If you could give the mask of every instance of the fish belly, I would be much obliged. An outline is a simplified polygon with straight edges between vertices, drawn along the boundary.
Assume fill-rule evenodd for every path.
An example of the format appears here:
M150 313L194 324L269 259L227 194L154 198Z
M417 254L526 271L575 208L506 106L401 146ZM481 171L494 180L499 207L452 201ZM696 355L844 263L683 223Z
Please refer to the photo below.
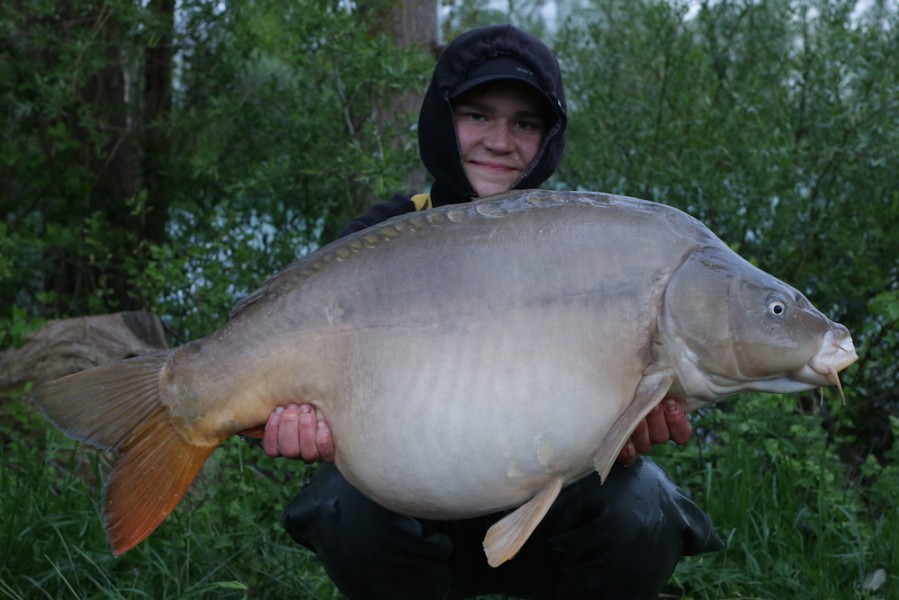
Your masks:
M584 327L583 314L536 317L527 311L488 322L479 319L428 328L398 328L356 336L356 353L348 372L354 384L340 400L325 407L326 416L335 435L338 468L357 487L378 502L398 512L432 518L455 518L479 515L520 504L560 474L572 481L591 471L597 446L632 398L640 371L635 348L617 346L612 356L601 343L601 332Z

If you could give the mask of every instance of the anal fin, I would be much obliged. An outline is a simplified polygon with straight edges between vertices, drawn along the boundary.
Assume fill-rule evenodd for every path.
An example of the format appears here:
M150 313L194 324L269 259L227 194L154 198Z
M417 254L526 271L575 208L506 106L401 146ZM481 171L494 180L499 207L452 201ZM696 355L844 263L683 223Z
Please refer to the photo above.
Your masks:
M488 563L492 567L496 567L509 560L516 555L546 514L559 494L566 479L560 475L552 480L529 501L491 526L487 532L483 544Z

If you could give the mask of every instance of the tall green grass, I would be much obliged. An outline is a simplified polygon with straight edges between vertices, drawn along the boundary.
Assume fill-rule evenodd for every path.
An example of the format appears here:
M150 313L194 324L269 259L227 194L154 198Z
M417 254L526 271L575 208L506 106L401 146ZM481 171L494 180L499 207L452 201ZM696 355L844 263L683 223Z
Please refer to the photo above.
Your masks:
M291 542L278 523L279 512L307 476L307 467L294 461L267 459L260 450L234 438L214 454L183 502L149 539L118 559L111 556L102 527L102 482L111 458L73 443L51 428L23 397L0 402L0 598L20 599L43 598L302 598L327 599L340 597L311 553ZM894 455L881 465L871 460L852 480L816 417L797 412L794 398L744 397L699 417L696 437L684 447L658 447L652 455L709 511L728 547L719 553L683 559L662 597L700 600L755 599L786 600L899 599L899 510L894 500L899 492L899 471Z
M664 447L655 452L657 460L710 513L727 546L721 553L682 560L669 587L672 598L816 599L899 599L899 505L894 501L899 491L899 481L893 455L884 467L870 459L868 472L850 477L850 469L841 463L836 449L817 417L799 412L795 397L747 396L704 414L697 423L697 438L682 448Z

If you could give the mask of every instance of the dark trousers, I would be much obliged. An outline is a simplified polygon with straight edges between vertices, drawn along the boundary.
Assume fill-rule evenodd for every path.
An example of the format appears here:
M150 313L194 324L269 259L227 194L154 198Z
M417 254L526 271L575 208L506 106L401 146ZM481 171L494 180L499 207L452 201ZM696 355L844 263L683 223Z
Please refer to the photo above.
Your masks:
M618 600L657 598L681 556L714 551L724 547L708 516L680 490L656 464L644 458L628 468L616 464L604 486L595 473L563 489L552 508L516 557L497 568L488 567L481 544L487 529L503 514L456 521L429 521L397 514L375 504L346 482L333 465L322 465L312 480L289 505L281 518L291 538L313 550L339 589L351 599L455 599L495 593L519 598L612 598Z

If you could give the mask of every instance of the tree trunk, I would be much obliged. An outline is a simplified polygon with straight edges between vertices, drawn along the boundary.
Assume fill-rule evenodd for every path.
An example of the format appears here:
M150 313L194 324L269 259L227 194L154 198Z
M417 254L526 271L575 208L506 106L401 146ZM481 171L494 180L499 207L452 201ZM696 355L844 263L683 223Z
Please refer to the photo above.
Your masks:
M408 48L417 46L430 51L437 47L438 3L434 0L406 0L396 3L390 13L387 25L399 47Z
M404 48L418 47L423 51L433 54L436 60L439 54L438 31L438 2L434 0L404 0L397 3L391 12L388 26L398 46ZM402 115L411 112L418 113L422 101L421 90L407 90L402 93L397 93L390 103L397 108L392 115ZM415 193L423 191L427 178L427 173L422 165L406 176L404 182L408 191Z
M0 353L0 393L17 388L30 380L37 385L69 374L112 361L155 352L167 348L161 323L157 315L147 312L122 312L111 314L50 321L42 328L30 334L21 348L11 348Z
M164 239L169 201L169 195L166 188L166 163L170 155L170 142L165 125L171 112L174 50L173 44L174 28L175 0L152 0L147 4L148 18L157 34L150 37L158 41L146 48L144 64L144 100L143 123L145 129L142 172L143 182L147 191L147 210L144 216L142 239L158 243Z

